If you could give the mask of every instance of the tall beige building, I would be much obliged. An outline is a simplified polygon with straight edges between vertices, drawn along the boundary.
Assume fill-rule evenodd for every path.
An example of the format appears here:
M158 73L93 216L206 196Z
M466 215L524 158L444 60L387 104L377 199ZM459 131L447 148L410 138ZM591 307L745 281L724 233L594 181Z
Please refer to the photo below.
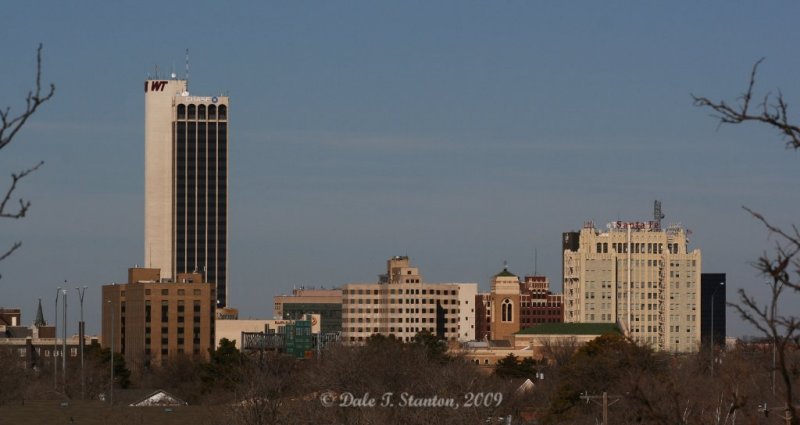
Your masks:
M359 343L374 334L392 335L406 342L411 341L418 332L427 331L446 340L471 341L475 336L475 299L477 292L477 283L425 283L417 267L411 267L407 256L397 256L387 260L387 273L381 276L379 283L353 283L344 285L342 289L342 341Z
M700 303L701 251L689 250L686 230L676 224L662 230L658 221L644 222L609 222L606 232L597 230L592 222L587 222L578 234L572 233L570 237L578 237L577 249L567 248L563 251L564 275L564 321L587 323L618 323L627 335L656 349L677 352L689 352L698 350L700 341Z
M189 93L187 80L173 79L167 80L146 80L144 85L145 99L145 229L144 262L147 267L162 270L162 278L171 279L179 273L202 273L206 281L216 285L216 305L224 308L227 304L227 204L228 96L194 96Z

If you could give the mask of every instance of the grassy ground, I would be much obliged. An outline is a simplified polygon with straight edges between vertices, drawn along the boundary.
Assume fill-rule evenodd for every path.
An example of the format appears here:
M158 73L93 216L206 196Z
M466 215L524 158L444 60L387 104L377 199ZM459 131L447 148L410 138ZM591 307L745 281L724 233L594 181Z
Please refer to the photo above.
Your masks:
M139 407L117 406L111 407L106 403L98 401L71 401L64 406L61 401L49 400L47 401L28 401L22 403L8 404L0 406L0 425L43 424L54 424L141 425L145 424L210 425L217 422L213 419L217 416L210 407L203 406L159 407Z

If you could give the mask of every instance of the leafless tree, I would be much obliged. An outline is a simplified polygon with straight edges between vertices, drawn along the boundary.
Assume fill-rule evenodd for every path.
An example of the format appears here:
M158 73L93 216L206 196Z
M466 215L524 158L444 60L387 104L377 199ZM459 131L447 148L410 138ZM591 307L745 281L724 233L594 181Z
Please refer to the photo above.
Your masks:
M781 377L783 389L783 401L794 425L800 424L800 416L796 405L797 377L788 358L790 351L796 351L800 337L800 321L797 316L779 314L778 307L787 291L800 294L800 232L796 226L792 226L791 230L786 230L774 225L762 215L749 208L744 207L752 216L763 224L771 235L776 237L774 253L766 253L759 258L755 265L768 279L767 284L770 290L770 296L765 304L760 303L755 297L743 289L739 289L739 303L729 303L740 315L744 320L754 326L773 345L777 358L776 368ZM748 86L735 105L728 104L723 100L716 102L700 96L693 96L695 106L712 109L720 124L738 124L752 121L765 124L777 130L787 142L787 147L794 150L800 149L800 129L790 118L788 104L779 90L777 95L765 94L758 105L753 105L754 89L757 78L757 70L763 59L754 64L751 71Z
M240 368L234 392L235 397L229 407L228 422L243 425L259 425L296 423L293 419L298 402L298 398L302 396L298 389L302 383L299 371L300 361L290 356L278 354L271 354L259 359L252 359Z
M43 92L41 82L41 58L42 46L40 43L37 52L35 87L28 92L24 110L17 115L12 115L10 106L0 110L0 150L11 143L20 130L43 103L51 99L55 92L55 87L52 83ZM13 202L14 193L20 181L43 165L43 160L39 163L11 174L11 182L0 200L0 217L5 218L18 219L25 216L31 204L30 201L19 198L17 203ZM21 241L16 241L6 250L0 254L0 261L6 258L21 246Z
M25 391L27 382L25 378L24 364L24 360L21 362L15 348L5 347L0 347L0 406L7 403L16 402L22 399Z
M550 338L541 338L539 342L541 346L541 350L542 354L547 361L555 366L562 366L567 363L579 347L576 337L569 337L567 338L556 339Z

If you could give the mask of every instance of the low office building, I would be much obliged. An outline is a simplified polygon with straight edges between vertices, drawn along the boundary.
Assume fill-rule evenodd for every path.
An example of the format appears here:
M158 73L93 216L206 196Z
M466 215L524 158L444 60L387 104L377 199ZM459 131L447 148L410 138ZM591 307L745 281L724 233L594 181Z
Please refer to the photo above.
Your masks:
M215 347L214 330L216 306L215 285L204 282L200 273L177 274L176 279L161 279L159 269L133 268L128 270L128 283L102 286L102 339L104 348L114 346L114 351L124 354L131 370L139 370L152 364L159 364L163 360L181 355L197 355L208 358L210 348Z
M21 309L0 309L0 350L9 350L13 357L17 358L21 367L32 368L46 368L51 366L53 359L60 363L65 353L68 359L78 359L81 341L80 337L76 335L65 338L57 338L55 327L47 324L42 311L41 301L39 301L36 318L32 326L23 326L21 319ZM97 337L84 337L83 344L87 346L93 343L98 343Z
M286 326L295 324L296 320L266 319L251 319L247 320L217 320L215 324L215 346L218 347L221 340L226 339L235 343L240 350L243 348L243 334L261 332L269 334L283 334ZM321 321L319 315L307 315L298 320L307 320L310 324L312 334L319 334L325 323Z
M294 288L291 295L282 295L274 296L274 319L287 320L298 320L307 315L319 315L322 323L321 333L333 333L342 331L342 290L338 289Z
M494 368L499 361L511 354L520 359L530 358L537 361L552 361L551 354L548 350L548 346L553 347L560 346L565 348L576 349L590 341L604 334L613 333L619 334L620 330L616 325L605 323L544 323L518 331L507 339L496 341L478 341L462 344L461 348L452 352L462 355L469 361L477 365Z
M425 331L447 340L469 341L475 338L475 297L477 290L477 283L425 283L418 269L411 266L407 256L397 256L387 260L387 273L379 278L378 283L352 283L344 285L342 289L342 340L346 342L363 342L373 334L392 335L406 342L411 341L417 333Z

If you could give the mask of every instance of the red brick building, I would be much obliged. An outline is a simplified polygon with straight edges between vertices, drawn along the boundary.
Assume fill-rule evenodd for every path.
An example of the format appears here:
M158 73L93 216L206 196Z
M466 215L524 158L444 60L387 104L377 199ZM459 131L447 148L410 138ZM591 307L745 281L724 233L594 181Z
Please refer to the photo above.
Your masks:
M563 323L563 294L554 294L550 291L548 279L544 276L525 276L523 281L519 282L519 304L517 308L520 314L514 316L514 320L519 320L519 329L529 328L541 323ZM476 295L476 340L490 338L493 319L498 320L492 316L492 293L481 293Z

